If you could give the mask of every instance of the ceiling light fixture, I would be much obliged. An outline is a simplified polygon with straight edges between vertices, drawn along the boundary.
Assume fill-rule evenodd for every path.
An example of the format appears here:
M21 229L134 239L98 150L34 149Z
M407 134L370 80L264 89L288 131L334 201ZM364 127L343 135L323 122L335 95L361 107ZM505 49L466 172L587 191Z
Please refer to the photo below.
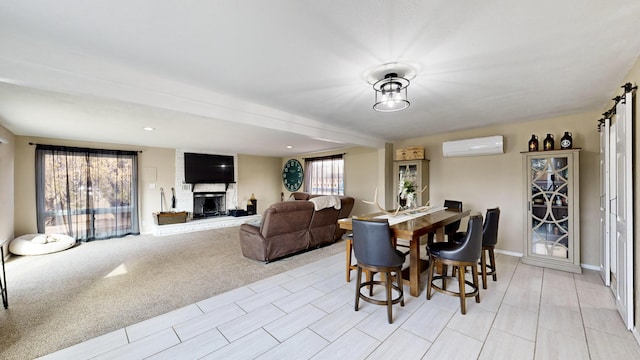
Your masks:
M151 127L144 127L143 129L146 131L151 131L155 130L155 128Z
M374 110L382 112L392 112L402 110L409 107L410 103L407 99L407 88L410 83L408 79L398 76L398 73L387 73L384 78L374 83L373 87L375 91L375 102L373 106Z
M374 67L367 70L363 73L363 79L374 88L375 94L375 99L374 110L382 112L392 112L406 109L410 104L407 95L407 88L412 80L416 77L417 71L419 64L398 62L389 62Z

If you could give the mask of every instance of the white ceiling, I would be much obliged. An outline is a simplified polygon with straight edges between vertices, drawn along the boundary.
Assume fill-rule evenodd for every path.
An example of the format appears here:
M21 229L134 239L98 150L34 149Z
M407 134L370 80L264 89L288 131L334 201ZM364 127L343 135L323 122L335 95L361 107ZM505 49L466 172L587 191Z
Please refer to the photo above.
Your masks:
M543 0L524 2L505 0L482 1L418 0L228 1L126 0L96 1L74 0L23 0L0 2L0 123L15 134L137 145L278 156L312 152L355 145L379 147L385 142L493 124L530 120L603 109L611 104L610 98L621 91L618 87L640 55L640 0ZM411 108L400 112L380 114L372 110L374 95L366 76L369 70L391 61L413 65L417 74L408 89ZM156 128L152 133L143 131L144 125Z

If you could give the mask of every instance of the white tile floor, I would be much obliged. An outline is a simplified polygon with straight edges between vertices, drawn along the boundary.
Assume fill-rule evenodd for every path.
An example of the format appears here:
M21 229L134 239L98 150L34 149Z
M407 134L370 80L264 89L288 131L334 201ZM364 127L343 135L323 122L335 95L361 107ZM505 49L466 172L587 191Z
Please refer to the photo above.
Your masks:
M385 307L362 302L359 312L353 310L355 280L345 283L344 255L338 255L316 262L87 341L44 357L50 359L308 359L634 359L640 359L640 348L617 314L611 291L602 285L597 273L590 271L577 275L525 265L513 257L498 254L498 281L489 283L488 289L481 292L481 304L469 299L466 315L460 315L458 298L437 293L427 302L424 289L418 297L411 297L406 286L405 307L393 306L394 322L388 325Z

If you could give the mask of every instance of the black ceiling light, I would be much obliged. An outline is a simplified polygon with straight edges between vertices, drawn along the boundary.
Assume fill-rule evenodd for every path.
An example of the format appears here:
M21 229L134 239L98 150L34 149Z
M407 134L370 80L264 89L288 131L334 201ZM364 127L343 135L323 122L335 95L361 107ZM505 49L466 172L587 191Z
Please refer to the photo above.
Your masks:
M396 73L392 72L386 74L384 78L374 83L373 87L375 91L375 102L373 106L374 110L382 112L392 112L402 110L409 107L410 103L407 99L407 88L410 83L408 79L400 76Z

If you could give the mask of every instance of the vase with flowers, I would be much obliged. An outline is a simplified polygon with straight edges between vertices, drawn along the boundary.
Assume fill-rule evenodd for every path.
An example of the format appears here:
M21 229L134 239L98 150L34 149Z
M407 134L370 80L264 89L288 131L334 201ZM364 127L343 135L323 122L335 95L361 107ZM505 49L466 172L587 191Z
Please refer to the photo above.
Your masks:
M415 184L413 181L406 179L402 179L399 183L399 203L401 207L406 208L412 208L416 206L416 191Z

